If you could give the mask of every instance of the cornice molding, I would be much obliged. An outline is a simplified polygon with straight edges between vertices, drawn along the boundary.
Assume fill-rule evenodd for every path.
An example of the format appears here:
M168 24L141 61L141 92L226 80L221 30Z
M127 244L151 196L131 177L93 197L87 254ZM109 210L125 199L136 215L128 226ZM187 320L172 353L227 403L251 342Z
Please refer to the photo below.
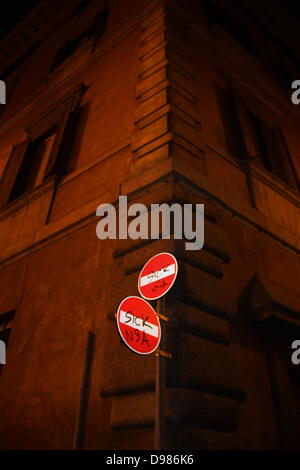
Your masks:
M298 208L300 208L300 195L298 192L287 185L265 169L258 167L257 164L251 162L250 166L252 174L256 179L262 182L267 186L274 190L283 197L291 203ZM205 145L206 149L220 157L243 172L246 172L243 162L232 156L228 154L222 153L209 145Z
M241 223L246 225L251 229L260 234L272 242L296 256L300 256L300 250L297 246L292 245L263 226L243 214L239 211L230 206L225 202L207 190L197 185L187 178L174 171L170 171L162 176L155 181L165 181L168 177L171 182L180 184L187 189L199 195L212 206L216 207L223 213L235 218ZM79 219L67 224L62 228L46 234L45 236L26 248L4 260L0 261L0 267L11 264L24 257L43 248L65 236L88 225L97 221L96 210L98 203L105 195L112 194L114 187L110 192L103 195L99 195L95 201L95 207L93 211L88 210L86 214L82 215ZM130 200L140 192L144 193L145 187L137 189L127 195ZM109 197L106 202L113 204L117 207L118 199L112 199ZM94 201L91 201L85 205L90 208ZM152 181L148 186L152 185L156 182ZM53 223L54 227L57 221L57 219ZM48 228L52 226L49 223ZM67 218L71 214L67 214Z
M94 52L87 57L85 56L83 61L76 67L75 66L67 76L66 73L60 74L60 67L45 78L45 82L43 86L34 92L30 97L30 102L5 121L0 124L0 137L6 132L32 112L37 108L40 108L40 103L60 94L61 91L66 90L67 84L72 77L77 74L83 69L91 64L121 41L129 34L136 29L140 27L142 20L149 15L164 3L163 0L157 0L155 3L149 0L147 5L142 8L130 18L125 20L107 33L102 36L101 41L96 48ZM61 75L62 79L54 80Z
M61 21L61 17L70 11L74 8L74 4L69 6L62 0L43 0L27 15L6 35L0 40L0 54L1 68L5 67L11 63L19 59L30 46L43 36L45 36L55 23Z

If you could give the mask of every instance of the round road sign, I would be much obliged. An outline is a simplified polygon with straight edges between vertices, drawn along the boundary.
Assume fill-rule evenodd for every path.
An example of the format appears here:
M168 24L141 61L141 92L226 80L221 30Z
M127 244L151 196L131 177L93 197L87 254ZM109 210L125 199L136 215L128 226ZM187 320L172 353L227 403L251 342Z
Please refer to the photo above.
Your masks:
M140 297L135 296L131 296L124 299L119 305L117 313L117 324L119 332L126 345L136 353L144 355L150 354L156 350L159 344L161 336L161 329L159 319L156 313L150 304Z
M144 266L139 276L138 283L138 288L141 296L148 300L154 300L159 298L166 294L175 282L178 270L178 265L176 259L172 254L163 252L152 257Z

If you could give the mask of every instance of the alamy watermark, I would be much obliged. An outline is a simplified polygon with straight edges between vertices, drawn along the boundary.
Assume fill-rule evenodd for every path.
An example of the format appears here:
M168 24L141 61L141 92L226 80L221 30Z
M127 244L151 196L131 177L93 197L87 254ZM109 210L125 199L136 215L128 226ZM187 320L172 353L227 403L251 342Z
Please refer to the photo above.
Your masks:
M294 340L291 346L292 349L295 349L291 357L291 360L294 365L299 365L300 363L300 340Z
M204 204L184 204L174 203L170 205L166 203L156 204L151 204L150 213L146 205L139 203L134 203L128 207L128 201L127 196L120 196L118 215L114 204L103 204L99 205L96 211L96 215L102 218L97 224L96 231L97 237L102 240L107 239L125 239L129 238L134 240L139 239L170 239L172 234L175 239L181 239L190 240L185 243L185 250L199 250L203 248L204 242Z
M6 86L4 81L0 80L0 104L6 104Z
M4 341L0 340L0 364L6 364L6 345Z
M294 80L292 83L291 88L296 91L294 91L291 96L291 100L294 105L299 105L300 101L300 80Z

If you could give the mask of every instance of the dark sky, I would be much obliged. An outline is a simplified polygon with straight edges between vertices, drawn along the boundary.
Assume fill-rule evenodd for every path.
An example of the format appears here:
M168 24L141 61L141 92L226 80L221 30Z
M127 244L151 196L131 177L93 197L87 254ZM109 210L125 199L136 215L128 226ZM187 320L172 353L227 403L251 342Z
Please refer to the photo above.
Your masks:
M39 3L40 0L2 0L1 3L0 31L0 38L2 37L14 27L16 23L32 9L35 5Z
M16 23L32 9L40 0L2 0L1 3L0 33L0 38L2 37L14 27ZM291 14L297 16L300 20L300 0L282 0L283 6L287 8Z
M298 0L283 0L282 2L285 7L289 10L291 14L297 16L300 20L300 1Z

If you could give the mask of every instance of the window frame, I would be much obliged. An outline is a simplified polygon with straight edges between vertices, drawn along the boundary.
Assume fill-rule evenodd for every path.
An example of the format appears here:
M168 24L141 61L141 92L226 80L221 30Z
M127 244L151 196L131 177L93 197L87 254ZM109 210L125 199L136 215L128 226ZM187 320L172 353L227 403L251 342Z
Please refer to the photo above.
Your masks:
M299 193L300 189L298 178L295 169L284 134L279 122L274 112L254 96L250 95L243 87L230 77L224 80L226 88L231 92L234 102L245 146L247 152L246 159L248 162L248 171L250 171L249 165L252 164L257 168L263 171L268 176L273 178L280 183L286 186L288 189ZM279 177L274 169L275 164L270 155L266 155L271 159L270 163L272 169L268 169L263 163L262 158L257 154L257 150L251 122L248 115L249 111L260 121L267 123L270 128L276 133L280 143L280 151L284 160L285 172L287 180ZM230 153L235 160L239 160L235 156ZM218 114L221 116L220 109Z
M14 146L4 170L0 183L0 208L8 204L13 203L18 199L23 197L30 191L46 182L49 178L44 178L50 168L54 166L57 160L69 119L71 114L79 105L83 94L86 88L82 83L62 98L53 106L39 116L27 126L25 130L27 135L26 139ZM48 155L47 164L41 160L34 183L32 187L25 191L12 201L8 202L22 163L29 145L42 136L56 126L56 131L50 154ZM53 177L59 177L58 174Z
M255 109L255 104L247 102L247 99L240 99L241 107L241 114L245 115L240 127L244 128L244 133L248 135L248 139L251 143L250 157L254 165L258 167L281 183L285 185L291 190L299 192L299 184L291 156L279 121L271 110L260 102ZM266 148L266 153L262 155L257 154L257 146L255 140L254 131L250 122L249 111L251 112L258 122L259 126L264 126L274 134L272 144L273 145L279 144L278 156L272 151L269 139L266 134L266 130L261 127L262 139L263 144ZM285 178L279 177L278 165L282 165L282 170L285 174ZM282 164L277 161L278 158L284 162Z
M98 11L93 9L81 24L76 23L76 28L75 28L67 34L67 38L56 51L49 69L48 74L50 76L74 58L75 56L80 55L81 51L87 49L90 54L94 52L97 41L105 34L109 15L109 4L107 0L103 0Z

